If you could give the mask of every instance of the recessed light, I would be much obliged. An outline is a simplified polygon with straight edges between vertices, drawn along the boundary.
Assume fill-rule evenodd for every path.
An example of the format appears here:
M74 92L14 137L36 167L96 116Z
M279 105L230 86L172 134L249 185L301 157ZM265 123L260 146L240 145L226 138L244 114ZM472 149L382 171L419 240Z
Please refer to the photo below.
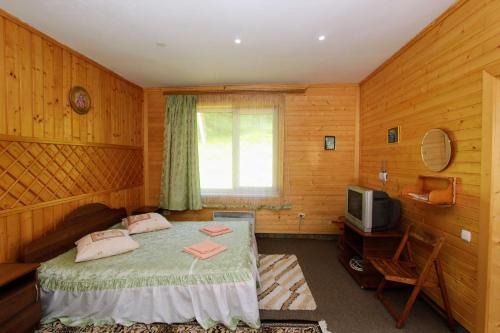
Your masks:
M318 38L319 41L324 41L326 37L325 35L320 35Z
M235 45L236 44L241 44L241 39L237 38L234 40Z
M164 47L167 45L165 43L161 42L156 42L156 45L159 47Z

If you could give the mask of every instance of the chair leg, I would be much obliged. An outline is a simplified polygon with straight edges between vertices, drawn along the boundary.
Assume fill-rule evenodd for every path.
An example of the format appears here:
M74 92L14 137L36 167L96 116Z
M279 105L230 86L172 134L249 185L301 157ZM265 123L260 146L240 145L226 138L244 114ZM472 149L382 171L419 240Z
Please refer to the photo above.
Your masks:
M379 299L391 316L398 322L399 316L398 312L393 308L393 307L389 301L383 297L383 291L387 281L384 276L380 282L376 292L375 297Z
M418 286L415 286L407 302L404 307L403 311L401 315L397 321L396 326L398 329L402 327L406 321L418 295L421 290L421 286L417 285Z
M385 276L384 278L383 276L379 284L376 292L375 295L376 298L380 299L384 289L386 282Z
M434 263L437 275L439 287L445 308L447 319L448 325L451 330L455 330L455 322L452 314L451 305L449 300L447 291L446 286L444 281L444 277L439 259L436 259Z

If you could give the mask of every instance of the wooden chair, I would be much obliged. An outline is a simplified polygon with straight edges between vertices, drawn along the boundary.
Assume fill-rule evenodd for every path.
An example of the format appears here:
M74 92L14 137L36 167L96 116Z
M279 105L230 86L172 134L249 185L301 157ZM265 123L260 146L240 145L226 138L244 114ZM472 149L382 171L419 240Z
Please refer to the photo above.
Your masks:
M383 277L376 292L376 297L381 301L388 311L395 319L397 328L401 328L406 321L414 303L422 288L427 287L438 287L441 292L449 327L453 330L455 325L448 296L438 255L444 242L444 236L436 236L436 233L431 229L422 225L417 227L411 223L408 227L399 245L396 252L392 258L371 258L369 259L374 268L383 275ZM389 302L383 296L383 291L387 281L405 284L414 286L410 296L404 307L403 312L399 315ZM414 263L414 257L411 249L412 245L419 246L427 248L430 252L420 271ZM429 274L433 265L436 273L437 281L430 278ZM406 260L400 259L406 249Z

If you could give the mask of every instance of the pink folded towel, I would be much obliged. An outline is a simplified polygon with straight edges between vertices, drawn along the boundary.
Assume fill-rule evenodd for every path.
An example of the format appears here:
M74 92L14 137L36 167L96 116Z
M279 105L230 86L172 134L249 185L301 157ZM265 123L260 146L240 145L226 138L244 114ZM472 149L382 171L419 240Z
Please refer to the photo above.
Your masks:
M232 231L232 229L230 229L218 232L210 232L203 229L201 229L202 232L212 237L213 237L229 233L233 232Z
M222 245L209 240L204 241L184 248L184 251L195 256L200 259L206 259L215 255L227 249Z
M214 224L203 228L203 230L204 230L211 233L216 233L228 230L230 230L230 228L224 225L220 224Z
M224 225L220 224L216 224L200 229L200 231L212 237L218 236L221 235L232 232L232 229Z
M220 248L217 249L211 252L210 252L203 254L191 249L192 248L186 247L184 249L184 251L194 256L199 259L207 259L220 253L226 250L226 247L221 245Z
M197 252L201 254L203 254L211 252L221 247L221 245L210 240L206 240L199 243L189 246L188 248Z

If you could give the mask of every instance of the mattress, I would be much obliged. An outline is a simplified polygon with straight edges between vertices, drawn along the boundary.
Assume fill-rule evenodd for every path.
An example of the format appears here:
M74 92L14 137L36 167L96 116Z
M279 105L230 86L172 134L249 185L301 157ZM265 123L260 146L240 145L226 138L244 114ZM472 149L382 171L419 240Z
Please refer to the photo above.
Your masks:
M149 323L156 322L172 323L189 321L195 319L206 329L220 322L233 330L240 320L253 328L260 325L258 309L257 292L258 273L253 238L249 224L245 222L231 223L232 232L212 239L227 247L226 251L206 260L199 260L181 250L185 247L209 238L198 230L214 222L174 222L172 228L154 232L131 235L141 245L137 250L124 254L87 262L75 263L76 248L41 264L39 276L43 314L43 322L59 320L68 325L79 325L113 323L128 324L135 322Z

